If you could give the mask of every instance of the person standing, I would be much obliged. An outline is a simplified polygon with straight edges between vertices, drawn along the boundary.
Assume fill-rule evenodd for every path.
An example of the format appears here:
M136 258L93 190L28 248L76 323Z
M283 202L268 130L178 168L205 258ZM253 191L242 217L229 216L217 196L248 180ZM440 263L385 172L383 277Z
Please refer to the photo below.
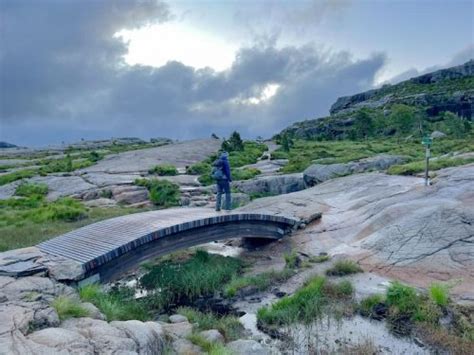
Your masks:
M231 197L230 184L232 181L230 166L228 159L228 153L224 151L220 155L218 159L213 163L212 177L216 180L217 189L216 202L216 211L221 211L221 203L222 195L225 194L224 210L231 211Z

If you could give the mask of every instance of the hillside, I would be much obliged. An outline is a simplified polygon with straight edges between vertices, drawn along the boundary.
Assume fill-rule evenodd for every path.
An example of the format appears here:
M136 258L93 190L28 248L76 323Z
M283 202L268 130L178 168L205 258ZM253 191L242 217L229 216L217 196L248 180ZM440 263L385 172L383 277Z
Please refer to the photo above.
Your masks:
M396 134L407 134L419 131L423 134L436 130L461 132L469 130L470 125L467 121L472 121L474 116L474 59L462 65L437 71L407 80L395 85L385 85L380 88L353 95L338 98L330 109L331 116L298 122L283 130L280 135L287 134L293 138L306 139L330 139L361 138L369 136L388 136ZM408 113L412 118L410 124L397 128L397 119L404 113ZM465 121L459 124L459 119Z

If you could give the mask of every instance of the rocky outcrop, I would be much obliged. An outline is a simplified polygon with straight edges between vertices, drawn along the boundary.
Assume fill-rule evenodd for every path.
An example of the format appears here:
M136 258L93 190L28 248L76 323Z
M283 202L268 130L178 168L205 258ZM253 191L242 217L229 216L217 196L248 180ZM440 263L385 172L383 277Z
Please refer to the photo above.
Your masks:
M339 177L356 173L360 173L368 171L381 170L385 170L391 166L397 164L399 164L405 161L404 157L388 155L379 155L376 156L349 163L333 164L326 165L320 164L313 164L304 171L303 178L306 185L310 187L328 180Z
M81 303L75 290L71 288L46 277L36 276L21 277L17 279L0 275L0 354L94 354L116 353L139 354L161 354L163 349L165 338L161 325L155 322L127 321L116 321L109 323L103 320L105 318L96 307L88 303ZM89 311L91 318L74 318L60 322L57 312L50 304L60 296L69 298Z
M233 182L232 186L246 194L265 194L274 195L285 194L302 190L305 186L303 179L303 175L299 173L294 174L280 175L258 177L250 180L240 181Z
M474 60L471 60L462 65L437 71L413 78L395 85L387 85L379 89L372 90L354 95L339 98L330 108L331 115L350 112L363 107L374 108L380 108L391 104L398 103L413 106L428 107L427 112L430 115L436 115L440 112L445 111L450 111L472 120L474 112L474 91L471 86L469 89L461 87L456 89L452 89L449 84L453 80L469 78L474 76ZM414 90L409 91L405 88L410 84L419 86L418 90ZM423 92L424 85L431 85L429 92ZM436 85L434 89L432 84Z
M294 246L314 255L320 252L327 252L332 255L345 255L357 260L366 269L422 287L427 287L434 281L458 280L450 292L458 299L474 302L474 214L474 164L438 171L432 186L424 187L423 179L405 176L393 176L377 173L358 174L330 180L309 189L291 194L256 200L241 209L245 211L264 211L278 215L308 217L311 211L322 211L323 216L318 223L307 225L306 229L291 235Z

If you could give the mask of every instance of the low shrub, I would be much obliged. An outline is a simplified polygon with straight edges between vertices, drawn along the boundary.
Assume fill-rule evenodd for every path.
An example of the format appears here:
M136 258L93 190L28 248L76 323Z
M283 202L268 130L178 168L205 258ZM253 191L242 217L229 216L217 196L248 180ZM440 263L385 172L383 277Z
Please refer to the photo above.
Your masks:
M212 329L216 329L225 337L226 341L238 340L243 334L244 328L237 317L233 316L219 316L211 312L201 312L189 307L181 307L176 310L177 313L187 317L190 323L194 323L196 330L200 331Z
M56 311L61 321L70 318L74 318L85 317L89 316L89 312L77 301L65 296L60 296L52 301L52 306Z
M150 194L150 199L156 206L165 207L178 206L180 201L180 195L179 186L176 184L166 180L149 179L135 179L135 184L139 186L143 186L147 188Z
M25 197L39 196L43 196L47 194L48 192L48 187L46 184L40 183L29 183L23 182L19 185L18 185L15 191L15 195Z
M161 176L173 176L178 174L178 171L174 165L168 164L160 164L162 165L157 165L150 169L148 170L149 174L155 174Z
M333 266L326 271L326 274L330 276L342 276L356 273L363 272L363 271L359 265L358 265L354 262L350 260L342 260L335 262Z

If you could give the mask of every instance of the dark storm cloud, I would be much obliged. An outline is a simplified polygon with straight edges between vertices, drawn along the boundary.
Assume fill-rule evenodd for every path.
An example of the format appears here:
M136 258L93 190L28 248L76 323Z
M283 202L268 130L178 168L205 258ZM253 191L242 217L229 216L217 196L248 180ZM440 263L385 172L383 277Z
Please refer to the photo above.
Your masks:
M247 136L270 135L287 124L295 121L327 114L330 104L338 97L371 88L376 72L384 65L384 55L377 54L368 59L355 61L347 52L330 53L319 50L312 45L277 47L274 41L240 49L232 66L227 71L217 72L209 68L197 70L178 62L170 62L159 68L140 66L127 66L123 61L123 56L127 51L126 45L112 35L121 29L138 27L148 23L166 21L170 15L165 4L153 1L3 1L1 5L0 87L1 91L0 114L2 125L2 139L19 140L20 145L32 142L45 143L55 137L55 141L98 135L109 136L132 135L186 138L209 135L211 131L227 133L232 129L239 129ZM260 95L261 90L269 84L280 84L277 94L270 99L257 105L249 104L248 99Z

